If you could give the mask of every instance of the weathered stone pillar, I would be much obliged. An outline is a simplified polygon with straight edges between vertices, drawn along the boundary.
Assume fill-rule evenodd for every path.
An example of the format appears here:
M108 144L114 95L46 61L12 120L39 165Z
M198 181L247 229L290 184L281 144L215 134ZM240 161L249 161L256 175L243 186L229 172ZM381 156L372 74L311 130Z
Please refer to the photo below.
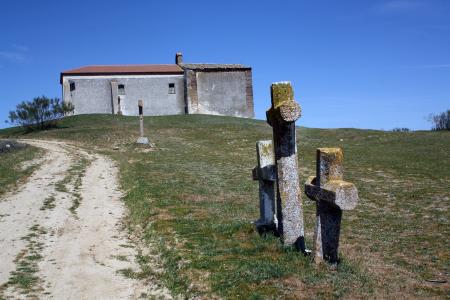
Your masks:
M277 173L277 209L278 231L285 245L292 245L302 252L306 252L304 237L304 228L303 211L299 183L297 158L295 122L301 115L301 109L298 103L293 99L293 91L290 82L280 82L271 85L271 94L272 106L266 113L268 123L273 127L273 135Z
M354 184L343 181L343 169L342 165L343 155L341 148L317 148L316 177L313 176L309 177L305 184L305 193L311 200L316 201L316 226L314 238L314 259L317 264L324 260L332 264L339 263L338 252L340 229L342 214L342 210L351 210L357 205L358 199L358 194L357 189Z
M276 178L275 159L274 157L273 144L271 140L265 140L256 142L257 162L257 166L252 170L253 176L253 180L258 180L259 184L260 219L255 222L257 228L259 232L272 231L276 231L275 219L274 221L275 213L275 191L274 186Z
M247 113L246 117L253 118L254 116L254 112L253 93L252 72L251 69L245 71L246 89L246 99L247 109Z
M143 102L144 101L140 100L138 102L139 115L140 121L140 137L144 137L144 133L143 120Z
M140 137L138 138L137 143L142 144L149 144L149 142L148 138L144 136L143 113L143 102L144 101L140 100L138 102L139 115L140 125Z
M72 102L72 94L70 90L70 83L67 79L63 79L63 101L66 103Z
M110 82L111 86L111 100L112 110L112 114L119 114L120 109L119 105L118 94L118 83L115 79Z
M185 72L185 97L186 113L189 114L194 114L198 112L198 100L197 81L196 72L193 70L186 69Z

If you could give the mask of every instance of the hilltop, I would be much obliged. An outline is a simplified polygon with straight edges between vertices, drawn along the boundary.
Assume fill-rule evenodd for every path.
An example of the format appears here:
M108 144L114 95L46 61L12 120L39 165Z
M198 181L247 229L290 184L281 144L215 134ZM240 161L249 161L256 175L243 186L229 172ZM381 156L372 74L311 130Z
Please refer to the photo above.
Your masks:
M227 117L192 115L145 117L146 136L156 145L156 149L143 148L135 144L138 133L138 121L136 117L104 115L82 115L65 118L58 129L25 134L18 128L0 130L0 138L25 138L66 140L87 150L108 155L117 162L120 172L120 184L125 193L124 200L129 212L127 222L129 231L157 249L164 270L157 275L147 267L150 254L140 253L141 272L123 271L126 276L144 278L158 276L173 293L234 298L292 297L319 298L341 297L350 298L374 297L405 298L439 296L444 298L448 290L449 208L450 192L450 132L392 132L352 129L316 129L299 127L297 132L301 183L315 173L315 148L320 147L342 147L344 152L345 178L358 186L361 201L355 210L344 213L341 234L340 250L342 261L337 271L330 271L323 267L316 268L308 258L280 245L278 239L270 236L260 237L251 222L259 217L257 183L251 179L251 170L256 164L255 141L271 138L271 129L264 121ZM307 245L311 246L315 217L315 205L303 195L307 236Z

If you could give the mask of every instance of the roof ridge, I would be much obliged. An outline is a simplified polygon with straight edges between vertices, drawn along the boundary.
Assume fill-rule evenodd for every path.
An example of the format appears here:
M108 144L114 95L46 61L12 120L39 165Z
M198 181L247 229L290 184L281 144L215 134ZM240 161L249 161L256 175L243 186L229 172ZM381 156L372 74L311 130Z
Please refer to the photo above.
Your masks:
M62 77L71 75L75 76L98 75L112 75L117 74L122 75L127 74L131 75L142 74L183 74L183 69L179 66L175 64L141 64L139 65L90 65L68 70L64 70L60 75L60 82L62 82Z
M87 67L99 67L116 66L142 66L159 65L178 65L176 64L95 64L93 65L84 65L77 68L77 69Z
M226 69L233 70L246 70L251 69L251 67L241 64L233 64L213 63L182 63L184 64L180 64L180 66L186 69L209 70L207 69L214 70L228 70Z

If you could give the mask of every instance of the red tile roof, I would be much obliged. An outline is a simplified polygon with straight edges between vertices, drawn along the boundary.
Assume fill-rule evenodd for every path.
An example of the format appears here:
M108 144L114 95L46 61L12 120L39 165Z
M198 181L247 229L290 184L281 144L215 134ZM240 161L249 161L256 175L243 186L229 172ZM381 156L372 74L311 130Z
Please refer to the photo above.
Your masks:
M183 74L183 69L175 64L153 64L149 65L101 65L87 66L71 70L63 71L60 78L62 84L62 77L68 75L79 76L112 75L134 75L157 74Z

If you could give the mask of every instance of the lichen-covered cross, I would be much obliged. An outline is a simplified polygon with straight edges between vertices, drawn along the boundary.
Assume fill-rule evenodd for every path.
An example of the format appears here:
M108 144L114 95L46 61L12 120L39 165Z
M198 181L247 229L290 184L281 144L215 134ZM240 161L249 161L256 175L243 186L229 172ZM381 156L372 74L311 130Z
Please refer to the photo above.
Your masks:
M355 208L358 202L358 191L354 184L349 182L343 181L343 169L342 165L343 157L343 151L339 148L317 148L316 177L313 176L309 177L305 184L305 193L309 199L316 201L316 226L314 238L314 262L319 263L325 260L331 264L335 264L339 262L338 254L340 227L342 215L342 210L351 210Z
M276 178L276 173L274 153L272 140L261 140L256 143L257 162L257 166L252 170L253 180L258 180L259 186L260 214L260 218L254 223L260 233L268 231L276 231L276 224L274 216L275 212L275 191L274 187Z
M294 100L292 87L290 82L279 82L271 85L271 100L272 106L267 112L267 121L273 129L273 135L275 158L277 170L277 209L278 231L284 244L293 246L302 252L306 253L304 237L304 227L303 212L299 182L298 173L295 121L300 117L301 111L299 104Z
M143 100L139 100L138 103L139 114L140 124L140 137L144 137L144 133L143 120Z
M150 143L149 142L148 138L144 136L144 127L143 120L144 122L143 111L143 100L138 100L139 119L140 127L140 136L137 141L138 144L142 144L146 145Z

